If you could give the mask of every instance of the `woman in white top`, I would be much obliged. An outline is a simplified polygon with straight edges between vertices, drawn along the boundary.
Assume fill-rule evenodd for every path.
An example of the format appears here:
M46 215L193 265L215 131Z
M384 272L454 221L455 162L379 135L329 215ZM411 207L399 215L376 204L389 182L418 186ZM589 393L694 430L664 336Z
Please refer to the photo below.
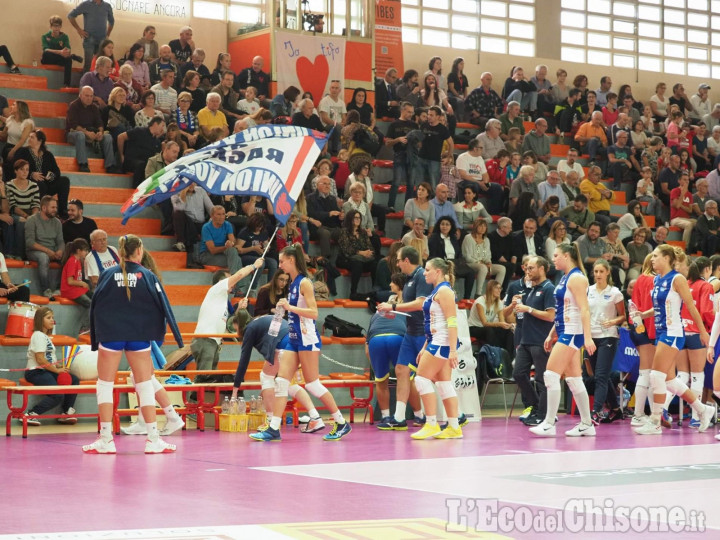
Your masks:
M720 153L720 125L717 125L712 128L711 136L707 138L707 145L708 151L711 157L714 158Z
M2 150L2 157L7 163L12 171L12 161L17 150L22 147L27 146L29 136L34 127L34 122L29 111L29 107L25 101L17 100L10 106L10 114L5 120L5 125L0 135L0 141L7 143Z
M489 238L487 236L488 223L482 218L477 218L474 223L471 232L464 237L461 247L461 250L464 258L469 267L473 269L476 273L476 284L475 295L479 295L483 293L483 286L488 275L494 276L496 280L502 284L506 274L506 267L500 264L493 264L491 261L491 250Z
M512 324L506 321L503 312L503 306L501 298L502 281L490 280L487 285L485 294L477 298L473 304L468 319L470 336L490 345L500 347L512 352L514 346L514 328Z
M79 385L79 379L74 375L70 374L68 369L58 365L55 349L51 337L55 324L53 312L49 307L39 307L35 313L33 324L33 332L28 349L26 370L24 376L27 381L36 386L53 386L58 385L58 376L63 373L70 377L73 385ZM38 426L40 422L35 416L43 414L61 404L61 413L71 415L75 413L74 405L78 394L71 393L69 394L52 394L44 396L41 402L34 405L31 411L27 413L27 424ZM58 418L58 423L67 424L75 424L78 419L71 417Z
M594 375L595 387L592 417L594 423L609 423L624 418L614 389L610 385L610 375L619 339L618 328L625 320L624 297L618 288L612 285L611 270L609 263L603 259L598 259L593 266L593 272L595 284L588 288L588 304L590 311L591 334L597 348L592 355L585 354L585 365L588 375ZM610 411L606 416L603 412L604 406L607 401Z
M567 232L567 226L563 220L556 220L550 228L550 232L545 241L545 253L549 255L555 252L556 247L561 244L571 244L571 239ZM555 269L553 264L551 262L548 276L556 284L559 282L563 274Z
M458 202L453 205L454 210L463 229L469 230L473 227L476 220L481 217L485 220L487 224L492 223L493 218L487 211L482 203L477 200L477 193L473 188L468 186L463 190L464 201Z
M620 217L616 223L620 226L619 239L622 240L633 237L633 231L638 227L648 228L648 226L642 211L642 206L638 200L631 200L627 205L627 213Z
M650 106L655 122L662 123L667 119L668 113L668 101L664 96L666 88L666 84L661 82L656 85L656 94L650 98Z

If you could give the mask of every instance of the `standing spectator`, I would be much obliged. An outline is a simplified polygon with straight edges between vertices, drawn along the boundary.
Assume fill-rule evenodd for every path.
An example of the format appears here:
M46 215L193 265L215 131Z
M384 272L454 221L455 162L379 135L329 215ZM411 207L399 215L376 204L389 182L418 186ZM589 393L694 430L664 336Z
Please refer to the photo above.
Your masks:
M60 296L57 279L51 279L49 269L50 262L60 262L63 256L65 245L63 238L62 225L57 216L57 202L50 196L45 195L40 202L40 211L27 218L25 226L25 242L28 260L38 262L39 283L45 297Z
M36 183L29 180L29 164L26 160L17 159L14 164L15 178L6 184L6 189L10 214L12 215L14 222L14 244L16 253L20 258L25 258L25 226L28 218L39 211L40 205L39 189Z
M80 320L80 334L84 333L89 330L89 310L91 303L91 298L92 294L89 289L89 284L83 281L83 268L84 260L90 250L88 242L82 238L78 238L66 244L65 252L60 265L62 269L61 276L60 292L62 297L73 301L83 308Z
M177 64L181 64L187 61L190 57L195 49L195 44L193 40L193 32L192 28L188 26L185 26L180 29L179 39L177 39L170 41L169 46L172 52L172 58Z
M176 75L179 71L179 67L177 63L172 60L172 51L169 45L162 45L159 49L159 57L148 64L151 84L156 84L160 82L162 78L162 72L168 70L173 71Z
M156 29L153 25L149 25L144 28L142 38L138 39L135 43L142 45L144 50L144 58L147 63L151 62L159 57L159 47L157 41L155 41Z
M112 69L112 60L106 56L99 56L92 71L85 73L80 80L80 88L89 87L93 88L93 102L100 108L106 107L109 100L110 94L115 85L114 80L110 78L110 72Z
M114 19L113 10L111 4L102 0L86 0L79 3L68 15L68 19L83 40L84 60L84 67L83 71L88 72L90 68L92 58L98 50L99 46L102 41L110 36L114 25ZM83 28L81 29L76 19L79 15L83 15Z
M466 235L462 243L462 253L466 263L471 268L476 272L476 287L475 296L482 294L485 281L488 275L493 276L501 287L505 280L506 270L505 266L493 263L490 241L487 235L488 224L484 219L480 218L475 221L469 234Z
M161 81L150 88L155 93L156 101L156 108L160 110L166 117L166 121L175 109L177 104L177 92L173 87L176 74L171 70L166 70L161 73Z
M84 210L84 205L82 201L78 199L72 199L68 204L68 218L62 225L64 243L68 244L78 238L85 240L89 244L92 233L98 228L96 222L91 218L83 216Z
M84 269L85 277L90 281L90 289L93 290L97 284L100 275L106 270L120 264L120 260L117 251L114 247L108 245L108 237L106 232L101 229L96 229L90 235L90 245L92 249L84 262Z
M375 80L375 101L377 112L377 116L380 118L388 117L396 119L400 116L400 101L396 85L398 77L396 68L391 67L386 70L384 78Z
M71 86L72 61L82 62L83 58L77 55L72 54L70 40L69 36L62 31L62 18L54 14L50 19L50 31L45 34L41 37L43 53L41 59L41 64L46 65L58 65L64 68L63 86L67 88Z
M693 229L698 221L691 217L692 213L693 196L689 189L689 175L684 171L680 173L678 181L678 187L674 188L670 193L670 226L677 227L683 229L683 235L682 239L687 250L691 249L690 242Z
M400 114L399 119L391 123L388 129L387 134L384 140L385 145L392 146L393 150L393 180L388 199L388 205L391 209L395 207L396 198L399 186L404 184L406 188L405 202L406 202L414 196L414 183L410 175L410 168L409 157L407 147L408 142L407 137L408 133L418 128L417 124L412 120L414 109L411 103L405 101L400 104Z
M486 122L490 119L495 119L502 113L503 105L502 98L491 88L493 76L490 72L484 72L481 76L481 85L473 90L467 98L465 102L465 107L466 113L472 123L478 124L481 130L485 130Z
M116 174L120 171L116 164L112 138L109 133L105 133L100 108L92 102L94 95L92 87L85 86L80 89L79 97L69 105L66 119L67 141L74 145L80 172L90 173L86 145L100 146L105 159L105 169L108 174Z
M257 97L263 107L267 107L268 103L270 76L263 71L264 61L263 57L259 56L255 56L252 61L252 65L239 72L235 82L235 89L244 95L244 91L248 86L252 86L257 89Z
M503 284L503 290L506 290L509 282L513 276L516 270L517 260L514 253L510 235L512 231L512 220L506 217L503 217L498 220L496 230L489 233L488 237L490 241L491 259L493 265L497 264L505 267L505 278Z
M125 65L129 65L133 70L133 80L139 84L143 91L150 89L150 79L149 68L144 56L144 47L140 44L137 43L132 46L128 55L128 59Z
M161 151L166 128L164 120L158 117L154 117L147 128L137 127L119 135L117 143L119 157L123 165L123 172L132 172L134 177L134 184L136 188L145 178L144 172L149 158Z
M438 185L440 177L440 162L444 143L448 143L448 152L452 155L454 145L453 141L447 128L439 122L443 113L438 106L432 106L428 112L428 121L421 126L420 129L424 135L421 148L416 159L414 170L415 182L428 182L433 188Z

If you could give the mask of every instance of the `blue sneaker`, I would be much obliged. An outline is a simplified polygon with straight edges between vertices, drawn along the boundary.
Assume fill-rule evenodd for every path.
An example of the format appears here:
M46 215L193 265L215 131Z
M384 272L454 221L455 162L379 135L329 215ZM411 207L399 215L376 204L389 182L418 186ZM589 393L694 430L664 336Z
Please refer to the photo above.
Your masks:
M691 419L689 426L691 428L698 428L700 425L700 420L698 419Z
M673 418L672 417L666 409L663 409L661 417L661 423L662 427L670 428L672 423Z
M458 423L459 427L463 427L469 423L468 419L464 413L462 413L458 418ZM441 426L442 431L448 427L448 423L447 422Z
M415 416L413 419L413 424L415 427L419 427L424 426L426 422L426 418L425 416L421 417Z
M269 427L263 431L251 434L250 438L256 441L263 442L280 442L281 438L280 431Z
M346 422L342 424L335 423L331 432L323 436L323 440L328 441L335 441L339 440L351 432L351 427L349 423L350 422Z
M393 416L389 416L382 419L382 420L377 426L378 429L386 431L396 430L397 431L407 431L408 427L406 421L404 420L401 422L397 422Z

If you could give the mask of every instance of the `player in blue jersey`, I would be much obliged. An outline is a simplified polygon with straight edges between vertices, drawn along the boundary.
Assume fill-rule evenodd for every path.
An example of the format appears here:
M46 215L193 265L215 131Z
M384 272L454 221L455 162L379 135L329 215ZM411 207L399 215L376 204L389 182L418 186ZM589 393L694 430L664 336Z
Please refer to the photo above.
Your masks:
M426 341L418 357L418 369L414 382L424 406L426 421L422 429L410 436L417 440L432 438L445 439L458 439L463 437L458 421L458 404L457 395L451 379L452 369L458 366L457 350L459 343L457 335L457 310L455 293L453 287L455 279L454 272L454 263L440 258L434 258L427 262L424 273L425 281L434 288L423 302L424 325ZM441 431L436 418L437 400L433 386L433 379L440 398L443 402L448 419L448 426Z
M563 374L577 404L582 421L572 429L565 432L567 437L595 436L595 429L592 422L587 391L582 380L581 363L581 350L583 346L590 356L597 350L591 336L590 315L587 296L588 281L575 244L561 244L554 250L553 263L556 269L564 273L555 290L555 322L544 344L545 350L550 353L544 378L547 389L547 410L545 420L540 424L529 429L531 432L540 436L555 436L556 432L555 422L561 394L560 379ZM556 337L558 342L553 345Z
M635 432L642 435L656 435L662 433L661 414L667 391L682 397L698 414L700 421L698 432L706 432L715 409L703 404L696 394L689 389L676 375L676 362L679 351L683 348L685 337L681 314L681 310L684 302L690 315L697 325L702 344L707 346L710 337L704 327L701 316L694 303L686 278L674 269L676 263L687 258L683 250L667 245L660 245L652 252L652 264L656 275L652 292L653 309L642 313L643 318L654 313L656 336L656 348L650 375L650 389L653 395L650 419L642 426L635 428Z
M333 429L322 438L329 441L339 440L350 432L351 428L339 410L332 395L319 380L319 358L321 342L315 323L318 313L312 282L308 279L303 250L299 243L282 249L279 256L279 267L290 276L291 283L288 297L280 300L276 306L289 312L289 338L285 345L285 351L280 358L280 366L275 382L275 404L271 424L265 431L250 435L252 439L260 441L280 441L279 430L286 404L290 383L300 364L306 381L305 388L310 394L320 399L327 408L335 421Z

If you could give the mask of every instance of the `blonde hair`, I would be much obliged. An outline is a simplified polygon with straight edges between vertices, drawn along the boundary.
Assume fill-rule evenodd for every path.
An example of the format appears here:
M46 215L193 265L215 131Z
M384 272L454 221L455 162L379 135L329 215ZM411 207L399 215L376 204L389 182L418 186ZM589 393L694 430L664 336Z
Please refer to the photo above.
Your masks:
M109 99L108 97L109 104L111 104L115 103L115 99L118 94L122 92L127 94L126 90L124 88L120 87L116 87L110 92Z
M129 234L120 237L118 245L118 250L120 257L120 265L128 299L131 300L131 293L128 280L126 265L127 260L139 249L143 246L142 240L137 235Z
M446 277L450 285L454 287L455 281L455 272L454 274L455 265L453 261L443 259L439 257L434 258L429 260L427 264L431 264L435 268L442 271Z
M652 264L652 253L651 253L646 256L646 257L643 262L641 273L644 275L650 275L650 276L654 275L654 272Z

